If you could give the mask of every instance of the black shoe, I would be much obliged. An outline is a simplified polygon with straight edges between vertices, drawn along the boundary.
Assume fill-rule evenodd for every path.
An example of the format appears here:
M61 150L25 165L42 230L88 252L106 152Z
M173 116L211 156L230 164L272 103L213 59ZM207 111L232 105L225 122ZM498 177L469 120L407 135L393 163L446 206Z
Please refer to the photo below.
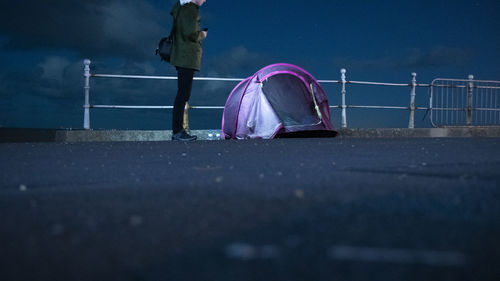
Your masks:
M188 133L183 130L180 132L172 135L172 140L177 141L182 141L186 142L191 141L195 141L197 138L197 136L192 136L188 134Z

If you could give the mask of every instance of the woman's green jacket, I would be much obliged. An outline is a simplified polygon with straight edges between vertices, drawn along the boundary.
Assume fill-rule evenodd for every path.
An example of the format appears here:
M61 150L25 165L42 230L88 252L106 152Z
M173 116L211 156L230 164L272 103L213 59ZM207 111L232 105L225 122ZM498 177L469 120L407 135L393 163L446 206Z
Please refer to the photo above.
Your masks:
M173 66L198 70L199 71L201 67L202 49L202 41L205 37L200 27L199 6L193 3L188 3L181 6L178 0L171 11L171 15L174 17L175 29L175 33L174 42L171 53L171 58L170 62Z

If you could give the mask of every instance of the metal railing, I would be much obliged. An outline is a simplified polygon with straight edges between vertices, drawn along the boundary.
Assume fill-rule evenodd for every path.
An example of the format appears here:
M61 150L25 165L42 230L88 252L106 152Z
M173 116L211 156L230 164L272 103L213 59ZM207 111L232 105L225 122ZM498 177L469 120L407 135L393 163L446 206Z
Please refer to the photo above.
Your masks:
M110 78L133 79L142 79L165 80L177 80L177 77L171 76L150 76L128 75L97 74L92 74L90 71L90 67L91 61L88 59L84 59L84 72L85 84L84 88L85 92L84 117L84 129L90 129L90 108L95 108L127 109L173 109L173 106L157 106L135 105L96 105L90 104L90 78ZM244 80L239 78L220 78L198 77L194 77L194 80L203 81L215 81L238 82ZM224 109L224 106L187 106L191 109Z
M338 106L329 106L333 108L337 107L342 109L341 118L341 128L347 128L347 108L381 109L409 110L409 117L408 128L414 128L415 112L417 110L427 110L430 108L424 107L415 107L416 91L416 87L430 87L430 84L417 84L416 78L417 74L413 73L411 74L412 78L410 83L406 84L402 83L387 83L375 82L353 81L348 81L346 78L346 69L341 69L341 79L339 82L341 85L342 105ZM383 86L408 87L410 88L410 101L409 106L382 106L360 105L346 105L346 85L348 84L368 85Z
M500 81L493 81L475 80L471 74L467 80L455 79L436 79L431 83L430 104L431 111L430 118L432 125L436 127L453 126L496 126L500 125Z
M417 73L411 73L412 80L408 83L388 83L355 81L350 81L346 79L346 69L341 69L341 80L318 80L319 83L328 84L326 83L340 84L341 88L341 96L342 98L341 105L331 105L330 108L341 110L341 128L347 128L347 108L375 109L408 110L409 114L408 128L415 128L415 110L424 110L431 111L431 116L435 116L436 112L440 110L446 110L443 106L433 108L433 88L441 88L441 84L437 84L435 79L432 84L418 84L416 79ZM347 95L346 86L349 84L380 86L403 87L408 87L410 91L410 101L408 106L398 106L390 105L384 106L362 105L347 105L346 99ZM172 109L174 106L158 106L136 105L94 105L90 104L90 78L105 78L138 79L171 80L177 80L177 77L171 76L149 76L127 75L93 74L89 71L91 62L88 58L84 60L85 93L84 116L84 129L90 129L90 108L110 108L133 109ZM430 88L430 94L431 98L429 107L419 107L415 106L416 90L417 87L423 87ZM201 81L241 82L244 78L222 78L200 77L195 77L194 80ZM186 109L214 109L219 110L224 109L224 106L195 106L187 105ZM475 110L481 110L496 111L500 110L497 105L497 100L495 97L495 108L485 108L472 106L467 109L471 112ZM497 81L488 81L494 83L500 83ZM467 122L470 125L476 124ZM433 126L438 126L434 122ZM439 81L446 80L441 78ZM472 79L467 81L474 82ZM459 82L464 80L455 80ZM447 79L451 81L454 79Z

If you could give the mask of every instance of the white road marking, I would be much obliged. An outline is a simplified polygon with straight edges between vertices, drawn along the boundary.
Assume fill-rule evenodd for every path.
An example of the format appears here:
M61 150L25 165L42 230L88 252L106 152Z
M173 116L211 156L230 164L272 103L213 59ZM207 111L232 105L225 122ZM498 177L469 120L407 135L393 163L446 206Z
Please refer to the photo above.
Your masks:
M335 260L346 261L374 262L391 263L416 264L423 264L431 266L462 266L466 264L466 256L460 252L448 251L419 250L409 249L372 248L346 246L342 245L330 247L329 254L330 258Z

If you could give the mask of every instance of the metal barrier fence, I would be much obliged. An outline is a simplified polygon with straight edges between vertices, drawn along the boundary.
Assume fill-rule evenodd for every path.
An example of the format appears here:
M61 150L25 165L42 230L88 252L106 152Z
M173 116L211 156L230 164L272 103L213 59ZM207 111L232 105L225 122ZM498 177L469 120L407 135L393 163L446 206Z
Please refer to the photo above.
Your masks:
M430 119L433 126L437 127L460 126L496 126L500 125L500 81L490 81L474 80L474 76L470 75L468 80L452 79L436 79L431 83L430 102L430 109L431 107Z
M346 69L341 69L341 79L339 82L341 85L342 105L338 106L329 106L333 108L337 107L342 109L341 118L341 128L347 128L347 108L381 109L409 110L409 117L408 128L414 128L414 122L415 110L427 110L430 108L424 107L415 107L416 91L416 87L429 87L429 84L417 84L416 73L412 73L412 78L409 84L399 83L386 83L374 82L354 81L350 81L346 80ZM385 86L406 87L410 87L410 102L409 106L381 106L359 105L346 105L346 85L348 84L368 85Z
M493 125L498 125L500 100L497 99L500 81L479 81L469 80L437 79L431 84L417 84L416 78L417 74L412 72L412 80L408 83L389 83L354 81L350 81L346 79L346 69L341 69L341 80L318 80L318 82L323 84L332 83L340 84L342 101L342 105L331 105L330 108L341 110L341 128L347 128L347 108L407 110L409 114L408 128L414 128L414 119L416 110L431 110L431 121L436 120L439 112L444 113L440 116L449 116L445 112L457 112L464 109L462 104L461 108L457 110L458 103L452 102L450 107L444 103L444 98L442 98L441 103L435 99L438 93L432 89L459 88L466 88L472 93L472 89L484 89L497 90L493 93L481 93L489 96L494 105L483 105L487 98L475 98L473 105L467 108L468 112L472 112L487 111L493 114ZM397 106L393 105L383 106L359 105L347 105L346 98L347 94L346 87L349 84L379 86L408 87L410 90L410 101L408 106ZM91 60L85 58L84 62L85 94L84 115L84 129L90 129L90 108L97 108L145 109L172 109L173 106L119 105L94 105L90 104L90 78L110 78L133 79L178 80L177 77L167 76L149 76L127 75L95 74L91 74L90 69ZM429 107L415 107L416 87L426 87L431 89L430 94L431 98ZM245 80L241 78L223 78L195 77L194 80L201 81L214 81L237 82ZM219 110L224 109L224 106L194 106L188 105L188 109L212 109ZM444 81L466 81L469 83L477 83L467 86L442 84ZM472 120L479 120L487 115L480 115L472 118ZM487 86L478 84L488 82L496 86ZM438 121L431 123L435 126L443 126ZM474 125L478 122L466 122L470 125ZM453 120L458 120L458 115L456 115ZM433 107L433 104L438 106Z

